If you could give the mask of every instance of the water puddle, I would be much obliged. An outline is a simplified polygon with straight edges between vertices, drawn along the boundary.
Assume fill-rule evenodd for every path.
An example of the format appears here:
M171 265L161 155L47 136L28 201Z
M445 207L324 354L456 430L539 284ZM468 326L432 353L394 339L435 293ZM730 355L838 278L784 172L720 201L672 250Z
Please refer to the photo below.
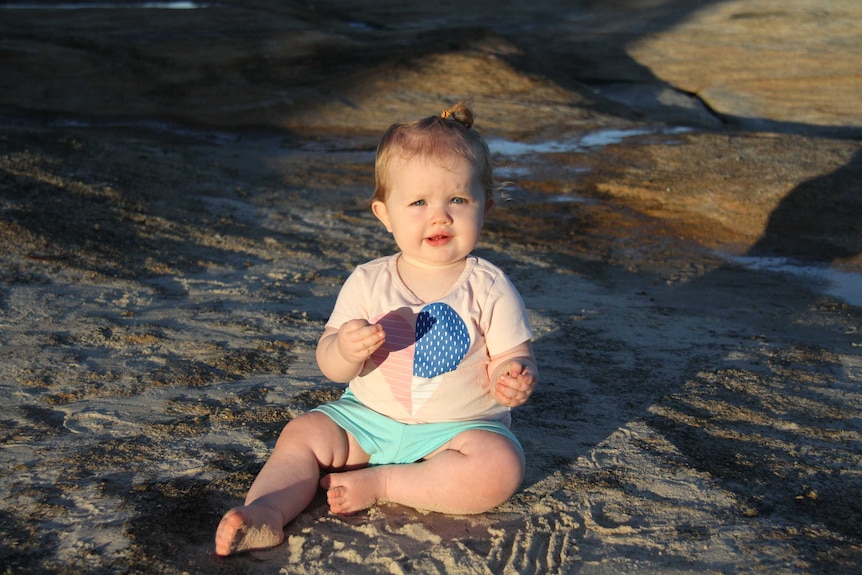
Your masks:
M749 269L779 273L788 275L814 285L823 293L839 299L850 305L857 307L862 307L862 274L835 269L825 266L801 265L784 258L775 258L742 256L733 259L733 261Z
M691 128L681 127L648 129L607 129L588 133L574 139L561 141L521 142L515 142L500 138L488 138L489 149L494 153L509 157L540 154L585 152L595 148L620 143L629 138L653 134L672 135L690 132Z
M563 140L547 140L535 142L519 142L498 138L488 138L487 142L493 155L504 158L495 169L496 177L508 180L528 180L539 167L535 156L546 154L587 153L601 147L620 143L629 138L650 135L672 135L690 132L692 128L682 127L668 128L618 129L605 129L583 134L571 139ZM586 198L570 193L552 195L544 194L532 194L516 185L520 192L510 190L502 194L504 200L525 202L536 201L543 203L594 203ZM586 167L566 166L567 176L576 177L589 171Z
M190 1L173 1L171 2L145 2L111 3L88 2L74 3L13 3L0 5L0 9L11 10L82 10L105 9L145 9L190 10L210 7L214 4L202 3Z

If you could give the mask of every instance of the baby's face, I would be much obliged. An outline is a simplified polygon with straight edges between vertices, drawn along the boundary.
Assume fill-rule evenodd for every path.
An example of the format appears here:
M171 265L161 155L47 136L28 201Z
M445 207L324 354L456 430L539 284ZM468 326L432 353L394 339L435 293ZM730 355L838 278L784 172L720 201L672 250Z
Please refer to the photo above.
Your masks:
M375 214L393 235L403 257L415 264L425 266L446 266L462 261L474 249L479 237L485 214L491 205L485 198L485 192L471 165L461 158L452 158L442 162L421 155L407 159L395 157L389 167L387 197L385 201L376 201L371 205Z

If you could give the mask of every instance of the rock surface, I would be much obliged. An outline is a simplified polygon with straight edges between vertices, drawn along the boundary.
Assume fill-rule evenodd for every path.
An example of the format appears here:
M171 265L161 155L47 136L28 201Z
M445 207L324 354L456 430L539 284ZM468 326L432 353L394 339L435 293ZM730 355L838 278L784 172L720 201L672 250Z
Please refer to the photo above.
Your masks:
M518 140L558 139L605 127L639 128L643 122L705 128L696 145L675 148L704 155L697 175L665 168L675 162L665 148L649 161L650 178L612 158L615 176L600 192L652 202L650 214L662 217L653 200L671 188L688 190L669 216L677 221L680 211L719 230L706 229L704 241L725 236L742 246L752 246L764 231L770 214L799 181L832 179L822 192L845 199L823 202L831 213L851 214L860 204L850 189L860 161L854 157L862 128L861 5L852 2L768 1L637 1L564 3L542 0L499 7L497 2L414 2L407 9L397 2L227 2L186 10L98 9L3 9L0 107L115 122L171 122L215 128L268 128L295 135L323 134L376 136L390 122L430 111L467 95L474 97L482 130ZM852 220L834 227L800 222L806 234L829 235L830 251L852 259L859 251L859 226ZM764 174L753 194L748 173L740 186L725 180L737 171L740 152L774 168L752 165L753 174ZM664 176L669 181L643 185Z

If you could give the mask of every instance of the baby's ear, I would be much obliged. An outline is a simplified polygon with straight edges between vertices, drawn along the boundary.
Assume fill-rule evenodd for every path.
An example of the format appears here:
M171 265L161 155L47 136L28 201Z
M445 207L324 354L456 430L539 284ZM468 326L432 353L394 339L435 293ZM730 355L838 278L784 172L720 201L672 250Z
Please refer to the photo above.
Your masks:
M373 213L383 224L390 233L392 232L388 211L384 202L379 200L372 201L371 208Z

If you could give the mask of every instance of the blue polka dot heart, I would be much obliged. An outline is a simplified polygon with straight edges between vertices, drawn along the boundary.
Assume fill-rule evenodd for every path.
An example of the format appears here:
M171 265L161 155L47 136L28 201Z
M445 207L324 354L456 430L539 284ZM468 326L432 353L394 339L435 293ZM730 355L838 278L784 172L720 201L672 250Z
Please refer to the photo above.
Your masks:
M464 322L454 309L444 303L436 302L424 307L417 316L415 335L416 340L413 368L413 375L422 378L431 378L455 370L464 358L470 346L469 332Z

